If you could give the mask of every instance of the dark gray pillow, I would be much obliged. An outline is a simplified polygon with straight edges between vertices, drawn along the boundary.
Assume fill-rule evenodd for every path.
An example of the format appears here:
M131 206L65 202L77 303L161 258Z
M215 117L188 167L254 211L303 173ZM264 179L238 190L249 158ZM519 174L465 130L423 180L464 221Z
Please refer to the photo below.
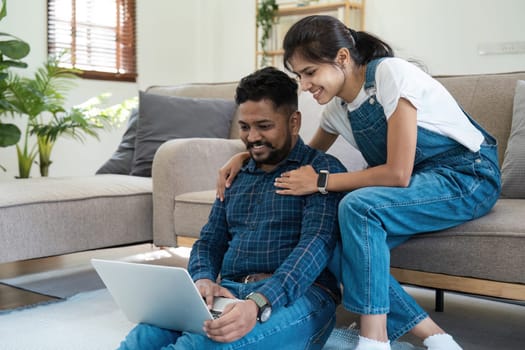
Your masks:
M525 198L525 183L524 179L525 175L525 101L525 81L518 80L516 86L515 94L513 104L513 112L511 130L502 166L502 196L509 198Z
M155 153L160 145L169 139L197 137L218 138L228 138L236 106L234 100L218 99L192 98L150 94L140 91L139 96L139 113L137 135L135 143L135 153L132 167L131 175L151 177L151 167Z
M113 154L110 159L105 162L96 172L96 174L118 174L129 175L132 168L135 146L135 142L138 118L138 108L133 108L128 119L127 128L117 149Z

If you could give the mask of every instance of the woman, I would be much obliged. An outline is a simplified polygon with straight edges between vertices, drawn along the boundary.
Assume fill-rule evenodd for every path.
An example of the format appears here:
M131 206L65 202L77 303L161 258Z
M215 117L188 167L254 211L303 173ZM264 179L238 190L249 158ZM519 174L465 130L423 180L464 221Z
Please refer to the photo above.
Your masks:
M325 185L327 191L349 192L339 204L339 220L342 242L338 269L344 288L343 304L348 310L360 314L360 335L357 350L390 349L390 342L409 331L422 339L425 346L432 350L454 350L462 348L439 327L390 274L390 250L418 233L443 230L484 215L492 208L500 193L500 174L498 165L496 141L464 112L441 84L412 64L395 57L389 45L368 33L353 31L331 16L310 16L299 21L290 28L283 41L285 66L299 77L302 90L311 92L319 104L326 104L319 128L310 143L312 147L326 151L340 135L361 151L369 166L364 170L339 174L329 174L326 183L318 184L319 175L309 165L283 174L276 181L277 192L283 195L303 195L313 193ZM245 155L239 154L223 167L219 175L218 196L222 196L222 188L230 183Z

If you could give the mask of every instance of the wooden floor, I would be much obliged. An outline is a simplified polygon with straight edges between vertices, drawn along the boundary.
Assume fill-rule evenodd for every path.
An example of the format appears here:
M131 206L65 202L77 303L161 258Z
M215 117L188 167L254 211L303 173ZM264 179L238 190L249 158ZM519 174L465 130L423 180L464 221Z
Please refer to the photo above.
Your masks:
M16 277L17 276L41 272L63 268L70 268L89 264L91 258L104 258L113 259L160 250L151 244L142 244L133 246L96 250L51 257L0 264L0 279ZM24 306L55 299L47 296L22 290L2 284L0 284L0 310L10 309Z

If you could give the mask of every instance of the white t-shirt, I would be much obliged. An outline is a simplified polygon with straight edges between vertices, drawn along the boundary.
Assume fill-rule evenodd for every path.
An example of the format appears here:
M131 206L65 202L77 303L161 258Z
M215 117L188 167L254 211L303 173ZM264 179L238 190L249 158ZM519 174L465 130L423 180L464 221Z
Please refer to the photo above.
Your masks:
M421 127L452 138L472 151L479 151L480 146L484 139L482 133L473 125L447 90L436 80L414 65L402 59L393 57L385 59L378 64L375 77L376 87L376 98L383 107L387 121L395 110L400 97L407 99L417 109L417 125ZM353 146L357 147L347 115L348 111L352 111L368 100L368 93L373 95L374 91L365 91L363 86L357 97L352 102L345 104L338 96L329 102L323 112L320 124L321 128L329 133L342 135Z

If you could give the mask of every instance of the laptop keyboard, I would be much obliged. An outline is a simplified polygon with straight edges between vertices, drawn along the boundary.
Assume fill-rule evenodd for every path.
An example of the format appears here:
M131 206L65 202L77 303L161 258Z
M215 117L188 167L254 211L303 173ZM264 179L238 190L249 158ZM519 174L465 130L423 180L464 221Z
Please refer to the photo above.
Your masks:
M210 310L211 314L214 319L216 319L220 317L222 313L221 311Z

